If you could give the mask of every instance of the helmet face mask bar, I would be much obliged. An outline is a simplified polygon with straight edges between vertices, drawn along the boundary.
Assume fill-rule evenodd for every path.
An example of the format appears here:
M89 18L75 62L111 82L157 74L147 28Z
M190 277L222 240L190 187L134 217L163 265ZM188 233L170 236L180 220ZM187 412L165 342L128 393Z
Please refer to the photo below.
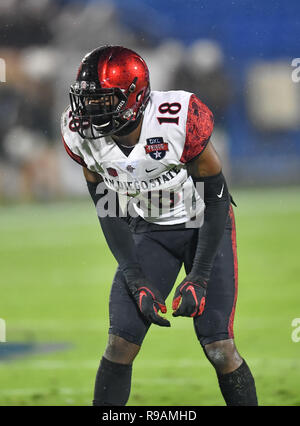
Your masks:
M116 133L117 130L120 129L119 124L122 119L122 113L126 114L126 109L123 107L126 106L126 97L119 88L107 89L102 89L100 93L86 93L82 90L78 91L73 87L76 85L72 85L70 91L70 98L72 113L74 121L74 126L81 137L86 138L84 137L98 138ZM127 120L122 124L127 126ZM103 129L103 135L101 134ZM116 104L116 99L118 100Z
M70 102L75 130L83 138L96 139L120 133L125 134L138 124L149 99L150 89L148 69L141 57L131 50L118 46L108 46L96 49L84 58L79 69L76 82L70 88Z

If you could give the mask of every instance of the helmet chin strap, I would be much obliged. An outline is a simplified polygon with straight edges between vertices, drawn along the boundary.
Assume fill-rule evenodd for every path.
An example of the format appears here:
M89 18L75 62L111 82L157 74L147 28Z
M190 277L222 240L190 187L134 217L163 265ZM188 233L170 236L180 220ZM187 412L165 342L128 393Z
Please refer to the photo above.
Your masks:
M125 136L129 134L135 130L137 128L141 121L143 114L141 114L135 121L131 121L129 124L119 131L115 132L115 135L118 136Z
M92 124L99 129L109 127L107 126L111 125L111 119L109 119L106 117L101 117L103 118L97 117L92 117L91 120Z
M101 123L96 120L98 119L94 119L93 118L92 123L96 129L102 130L100 129L105 128L109 126L110 125L110 121L107 121L100 124Z

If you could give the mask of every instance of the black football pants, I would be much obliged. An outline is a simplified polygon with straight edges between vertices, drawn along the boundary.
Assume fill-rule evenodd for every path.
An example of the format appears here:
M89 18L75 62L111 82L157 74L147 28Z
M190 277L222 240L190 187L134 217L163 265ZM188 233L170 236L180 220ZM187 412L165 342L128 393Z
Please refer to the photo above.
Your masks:
M233 209L230 207L226 228L215 259L208 286L205 308L203 314L193 320L195 332L202 346L206 345L215 341L233 338L233 325L237 293L238 280L235 225ZM197 229L190 229L164 230L162 225L161 230L156 230L139 233L133 233L138 259L145 274L150 281L161 293L165 300L169 295L173 298L173 287L180 270L183 264L187 273L191 270L197 239ZM115 275L111 289L109 305L110 319L109 333L119 336L140 346L151 324L143 317L130 294L128 293L122 271L118 268ZM171 310L172 299L167 302L168 310Z

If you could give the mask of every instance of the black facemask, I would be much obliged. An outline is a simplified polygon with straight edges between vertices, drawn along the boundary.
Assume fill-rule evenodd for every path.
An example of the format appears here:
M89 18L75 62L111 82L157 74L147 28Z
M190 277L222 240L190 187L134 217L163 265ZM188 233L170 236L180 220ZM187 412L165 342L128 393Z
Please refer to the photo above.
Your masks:
M104 132L106 133L109 132L113 129L113 120L112 116L107 116L103 115L103 110L100 105L96 103L92 103L85 106L86 113L91 116L91 120L92 124L96 129L99 133Z

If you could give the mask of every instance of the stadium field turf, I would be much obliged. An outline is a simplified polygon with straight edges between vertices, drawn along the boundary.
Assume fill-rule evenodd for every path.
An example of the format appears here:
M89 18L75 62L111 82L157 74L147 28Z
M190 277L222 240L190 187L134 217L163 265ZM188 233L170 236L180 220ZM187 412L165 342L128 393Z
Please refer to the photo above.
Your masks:
M1 295L0 300L0 317L6 321L6 343L0 343L0 352L11 343L32 343L36 351L0 361L0 405L91 405L95 374L107 339L109 290L116 264L104 241L92 203L87 199L54 203L0 206L0 264ZM238 206L235 210L236 216L239 265L239 291L234 330L238 350L247 361L255 377L260 405L300 405L300 343L292 340L292 320L300 317L300 263L299 258L300 224L300 188L283 188L281 189L233 190L232 194ZM171 317L172 292L167 301L168 316L172 325L171 329L152 326L134 365L132 390L128 405L182 405L224 405L213 369L206 359L195 337L191 320ZM67 344L60 350L38 350L41 345Z

